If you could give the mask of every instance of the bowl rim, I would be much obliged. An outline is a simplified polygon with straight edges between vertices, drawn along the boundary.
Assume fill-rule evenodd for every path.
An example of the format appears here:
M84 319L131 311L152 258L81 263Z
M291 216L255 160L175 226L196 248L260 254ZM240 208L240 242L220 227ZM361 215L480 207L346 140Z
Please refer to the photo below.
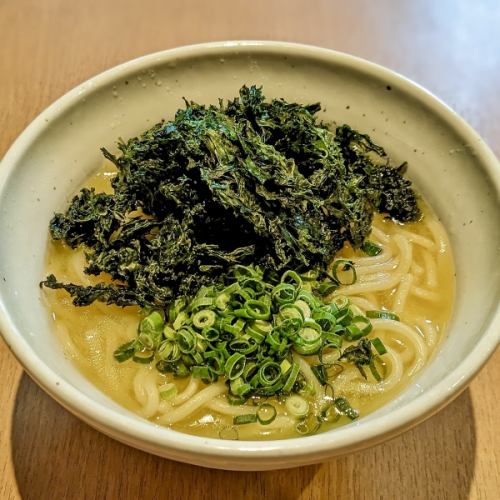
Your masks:
M460 393L484 365L500 342L500 306L489 317L482 337L465 359L437 384L402 407L394 410L389 420L384 415L361 421L362 425L352 424L312 436L266 441L233 441L195 436L161 427L147 420L141 421L134 416L121 414L85 395L43 363L18 330L0 294L0 332L9 348L31 377L50 395L71 412L101 430L140 448L138 441L146 443L150 449L174 450L180 453L230 458L259 459L302 457L310 455L333 455L349 450L360 449L393 436L418 423L437 411ZM299 56L310 58L316 62L336 63L355 71L362 72L386 81L425 105L440 117L450 128L473 144L476 156L491 180L500 197L500 164L493 153L476 132L453 110L424 88L394 71L352 55L310 45L276 41L243 40L239 41L221 41L184 46L148 54L120 64L94 76L73 88L42 111L18 137L4 156L0 169L0 198L3 194L7 181L30 146L51 122L66 112L81 100L82 94L94 92L114 81L155 65L192 57L251 53Z

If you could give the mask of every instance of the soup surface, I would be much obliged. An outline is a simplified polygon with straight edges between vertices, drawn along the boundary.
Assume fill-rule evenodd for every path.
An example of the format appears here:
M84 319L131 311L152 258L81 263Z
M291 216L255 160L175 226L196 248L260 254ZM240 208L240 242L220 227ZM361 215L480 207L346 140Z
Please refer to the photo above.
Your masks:
M346 245L338 256L353 261L357 274L357 282L341 287L327 299L347 297L352 307L361 314L371 311L389 311L398 316L399 321L382 317L370 319L373 327L367 339L380 338L388 351L379 357L379 367L382 377L378 382L369 372L366 379L354 364L340 366L337 362L340 352L325 355L333 368L329 372L329 387L322 387L310 368L318 362L318 355L294 357L311 389L309 395L304 396L310 405L320 406L328 397L345 397L361 417L373 411L397 395L428 362L444 334L452 309L455 283L452 255L445 230L429 207L421 202L423 219L416 223L400 224L376 214L370 239L383 250L373 257ZM232 423L235 417L258 412L257 404L230 405L224 380L208 385L192 377L180 378L158 372L151 364L140 364L130 361L118 363L113 354L120 345L136 337L140 313L139 308L110 306L98 302L77 309L63 290L46 290L45 295L55 329L63 345L64 352L94 384L118 403L152 421L191 434L229 439L276 439L292 437L317 430L313 423L297 429L297 417L289 412L284 395L271 397L264 402L272 404L276 411L276 418L266 426L256 422L236 426ZM91 285L104 280L83 274L85 259L83 250L73 250L61 242L49 242L46 270L64 281ZM108 162L84 185L100 192L112 192L110 181L115 174L115 167ZM346 415L322 421L321 431L350 422ZM158 390L167 383L174 383L177 389L175 397L163 401Z

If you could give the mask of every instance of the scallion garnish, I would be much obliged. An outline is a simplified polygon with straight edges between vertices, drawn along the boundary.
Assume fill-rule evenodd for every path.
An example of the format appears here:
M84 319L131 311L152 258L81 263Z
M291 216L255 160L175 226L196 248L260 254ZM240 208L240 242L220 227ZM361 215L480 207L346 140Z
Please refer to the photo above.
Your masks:
M133 355L132 359L136 362L142 364L149 364L154 358L154 352L152 351L140 351L142 352L137 352Z
M267 425L273 422L277 415L277 410L273 405L266 403L259 405L256 415L258 422L263 425Z
M342 259L338 259L334 261L332 268L332 274L334 278L339 284L344 285L351 285L355 283L357 279L357 274L353 262L348 260Z
M382 249L382 248L371 241L367 239L368 240L365 240L361 247L361 249L366 255L371 256L375 256L381 253Z
M289 413L293 416L297 418L302 418L306 416L309 412L309 403L305 399L298 395L290 395L286 400L285 405Z
M373 346L377 351L379 355L383 355L383 354L387 353L387 349L379 337L370 340Z
M122 345L114 351L114 356L117 361L121 363L133 357L137 349L137 342L135 339Z
M318 365L311 366L311 369L321 385L325 385L327 381L327 376L325 366L322 364Z
M213 311L208 309L204 309L195 313L192 318L192 322L195 327L199 329L211 328L214 324L216 319L216 313Z
M346 416L352 420L359 418L359 413L354 409L350 405L346 398L342 397L338 397L334 400L334 404L336 408L341 414Z
M166 383L159 387L159 392L161 399L166 400L168 400L174 397L177 393L177 386L173 383Z
M258 422L257 421L257 415L254 413L250 413L252 414L247 414L235 416L233 419L233 424L235 425L239 425Z
M236 352L230 356L227 360L225 366L225 373L229 380L235 379L241 376L245 367L246 359L244 355Z
M291 370L289 372L286 380L282 390L285 394L291 391L297 379L300 369L298 364L294 363L292 366Z
M292 360L292 352L304 355L318 355L320 362L310 367L321 385L327 385L329 376L327 368L332 365L323 362L324 350L340 349L344 340L351 341L361 339L361 343L350 346L340 354L339 362L354 363L366 378L365 366L369 367L374 377L378 377L371 346L381 355L384 348L380 340L364 341L364 337L371 331L371 324L368 318L344 296L336 295L327 303L316 294L317 275L303 278L296 271L287 271L282 276L264 279L264 272L257 267L240 265L233 268L234 282L218 286L203 286L191 300L178 299L165 311L149 310L140 323L136 339L121 346L114 353L116 359L123 362L130 358L139 363L154 363L159 372L180 377L192 376L206 383L214 382L224 375L229 390L228 401L232 404L241 404L253 397L265 397L284 394L291 398L298 393L310 397L300 365ZM333 264L333 276L329 277L336 285L353 283L357 277L351 261L339 259ZM262 408L257 414L264 421ZM387 313L375 311L378 315Z
M320 429L321 425L321 420L315 416L311 416L304 419L298 423L297 422L296 428L296 432L304 436L306 435L310 435L314 434Z
M385 319L397 321L400 321L399 316L394 313L388 311L378 310L369 310L371 311L366 311L366 315L368 318L377 319Z

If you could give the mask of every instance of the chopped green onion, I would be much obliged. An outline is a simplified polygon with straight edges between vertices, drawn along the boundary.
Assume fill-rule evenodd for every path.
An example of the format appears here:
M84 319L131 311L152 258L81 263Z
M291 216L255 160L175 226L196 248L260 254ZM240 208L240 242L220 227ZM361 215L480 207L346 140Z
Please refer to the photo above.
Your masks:
M252 389L251 385L245 382L244 381L241 377L231 380L230 385L231 393L236 396L244 396L249 393Z
M188 318L188 315L184 310L177 315L172 325L174 330L179 330L184 324Z
M375 348L379 355L383 355L383 354L387 353L387 350L381 339L377 337L378 338L371 339L371 342L374 348Z
M341 295L335 295L331 300L329 305L333 307L334 310L332 312L334 315L336 311L337 312L349 307L350 303L348 297Z
M357 340L371 332L372 328L371 322L364 316L353 316L351 324L346 327L346 336L345 334L347 340Z
M245 321L243 319L239 318L234 318L229 317L229 318L222 322L222 329L228 333L235 335L239 334L243 329L245 325Z
M258 407L256 415L257 419L261 425L267 425L273 422L277 415L277 411L274 406L270 404L264 403Z
M320 383L321 385L325 385L327 381L327 375L325 366L322 364L318 365L311 366L311 369L314 374Z
M221 310L225 310L226 309L231 298L229 294L225 293L220 293L222 294L218 295L214 302L214 304L217 308Z
M269 305L262 301L256 300L251 299L246 301L245 306L245 311L249 314L251 318L258 320L269 320L271 313Z
M280 307L279 314L280 319L286 319L291 318L298 319L303 323L305 316L302 308L298 306L297 301L292 304L285 304Z
M293 303L296 297L296 289L293 285L286 283L281 283L274 287L271 293L272 298L280 305L284 304Z
M308 396L316 396L316 392L314 388L311 384L305 382L298 392L303 395Z
M166 383L159 387L159 391L160 397L163 400L167 400L173 398L177 393L177 388L175 384L173 383Z
M317 342L321 337L321 333L319 328L315 328L311 325L307 325L309 326L303 328L299 333L299 336L302 341L307 344L313 344Z
M248 381L255 375L258 369L258 366L256 362L252 361L247 361L245 365L245 368L242 375L245 380Z
M248 310L245 308L237 308L239 309L234 309L232 312L233 315L239 318L247 319L251 319L253 318L251 314L249 314Z
M287 409L291 415L297 418L303 418L308 414L309 410L309 403L305 399L298 395L292 395L287 398L285 404Z
M340 419L341 415L333 404L329 404L320 411L318 418L323 422L334 423L338 421Z
M250 277L259 276L257 270L250 266L248 266L238 265L240 264L233 266L232 271L235 277L238 281L240 281L245 278Z
M200 379L207 383L211 383L217 380L217 375L210 367L206 366L193 366L191 370L192 377Z
M179 362L175 363L173 371L176 378L177 377L182 378L186 377L190 375L190 372L188 368L183 362L179 361Z
M399 316L394 313L388 311L376 310L369 310L371 311L366 311L366 315L368 318L379 319L385 319L389 320L400 321Z
M237 396L230 393L228 393L227 398L228 401L230 405L237 406L245 404L247 398L243 396Z
M339 286L337 282L336 282L330 281L332 282L324 282L319 285L316 289L315 291L320 295L323 297L327 297L337 290Z
M229 296L233 294L234 292L238 291L241 287L239 283L240 282L235 282L233 283L222 290L221 294L227 295Z
M255 342L251 342L244 338L237 338L229 343L229 347L233 350L242 354L247 355L253 352L258 349L258 344Z
M343 259L339 259L334 261L332 269L332 274L335 279L339 284L344 285L351 285L355 283L357 279L357 274L353 262L348 260ZM338 276L339 271L348 274L350 271L350 276L346 277L344 281Z
M287 393L291 391L297 379L300 369L298 363L293 363L292 367L288 374L288 376L283 387L283 392Z
M257 344L261 344L265 339L265 334L261 333L255 326L256 325L250 325L245 328L245 333L254 340Z
M137 342L135 339L122 345L115 350L113 354L116 360L121 363L133 357L137 349Z
M214 305L214 298L210 297L202 296L204 297L196 298L189 304L188 311L194 311L201 308L205 308Z
M249 289L253 290L256 294L262 294L265 290L266 286L264 282L260 279L254 277L250 277L250 278L245 279L241 282L241 286L245 289Z
M134 354L132 359L136 362L142 364L149 364L154 358L154 352L150 351L144 351L140 352L137 352Z
M315 309L321 305L322 304L310 291L303 289L302 289L298 292L297 297L297 301L299 300L303 301L307 303L311 310Z
M201 329L208 328L212 327L215 323L216 318L216 314L214 311L207 309L202 309L194 314L192 318L192 322L195 327Z
M292 283L296 288L300 288L302 285L302 280L300 276L294 271L287 271L282 275L281 280L282 283L287 283L287 280L292 282Z
M326 334L325 336L325 340L323 344L322 348L340 348L342 345L342 337L336 334L337 333L332 333L330 334Z
M213 342L217 340L219 338L220 334L219 330L217 328L211 327L207 327L209 328L204 328L201 333L204 339L205 339L209 342Z
M314 417L310 417L303 420L299 422L296 426L296 430L299 434L304 435L311 435L316 433L320 429L321 425L321 421Z
M373 377L374 377L377 382L379 382L383 379L382 378L378 372L378 371L375 366L374 361L373 359L369 364L369 367Z
M192 331L184 328L178 332L178 336L177 340L179 348L182 353L188 354L194 352L196 345L196 339Z
M235 416L233 419L233 424L235 425L239 425L258 422L257 421L257 415L254 413L250 413L252 414L247 414Z
M164 325L163 316L157 311L153 311L140 322L139 327L139 333L138 340L146 349L155 350L162 338Z
M258 387L255 391L255 395L262 396L272 396L279 392L280 391L282 391L283 386L283 382L279 380L274 384L269 386Z
M371 323L359 308L351 304L348 298L337 294L327 303L316 295L319 277L326 275L336 288L340 283L349 284L356 279L356 271L350 261L339 259L333 263L333 276L313 272L302 276L291 269L280 276L268 271L268 282L264 278L264 270L253 266L234 266L233 271L235 279L226 286L216 285L202 286L192 299L178 299L164 312L145 308L136 339L118 348L114 354L118 362L131 358L141 363L154 362L158 371L180 377L192 376L208 383L216 381L220 376L224 376L229 387L228 400L233 404L242 404L250 397L266 397L282 394L314 392L306 383L298 364L292 360L293 352L303 355L318 355L320 363L310 368L324 387L328 380L327 368L333 365L323 363L324 350L341 349L343 340L354 340L365 336L371 331ZM376 368L377 357L374 352L383 352L383 343L361 339L357 346L350 346L339 355L339 360L353 363L366 378L363 366L369 366L375 378L380 377Z
M161 313L157 311L153 311L147 316L142 320L139 326L139 331L144 333L162 331L164 326L164 322L163 317Z
M174 329L167 325L165 325L163 331L163 336L168 340L175 340L176 338L176 332Z
M336 326L336 319L334 315L330 312L326 310L315 310L312 316L313 320L320 326L323 332L329 332L334 331L334 327Z
M172 341L166 340L159 345L157 351L158 357L162 360L174 361L180 358L181 353L178 344Z
M239 353L235 353L229 357L226 362L225 367L225 372L230 381L231 380L235 379L241 376L243 372L245 367L246 359L244 355Z
M257 320L252 323L252 327L257 331L263 334L266 334L272 331L273 327L272 324L266 321L258 320Z
M285 359L280 363L280 367L282 375L284 375L289 371L292 366L292 364L286 359Z
M172 324L178 315L186 305L186 301L184 297L183 297L176 299L173 304L169 307L168 312L168 321Z
M301 310L303 318L307 318L311 317L311 309L309 305L305 300L299 299L293 303L293 305Z
M294 337L303 326L303 321L301 317L295 317L289 316L282 319L280 314L277 327L283 336L288 337Z
M359 413L351 407L349 403L346 398L342 397L338 397L334 400L334 404L338 411L343 415L345 415L352 420L359 418Z
M300 354L307 355L312 354L316 352L320 349L321 345L321 332L310 325L302 329L301 329L295 342L294 343L294 349Z
M382 249L382 248L371 241L369 240L365 240L361 247L362 251L369 256L375 256L381 253Z
M271 361L266 361L260 368L258 372L259 380L263 386L271 386L279 380L281 376L281 369L279 364Z

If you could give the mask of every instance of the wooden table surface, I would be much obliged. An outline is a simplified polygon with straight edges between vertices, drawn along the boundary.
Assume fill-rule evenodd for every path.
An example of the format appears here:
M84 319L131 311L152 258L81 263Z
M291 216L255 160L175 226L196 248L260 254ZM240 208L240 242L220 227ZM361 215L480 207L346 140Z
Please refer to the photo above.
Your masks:
M334 1L330 0L142 0L0 0L0 158L23 128L47 105L81 81L113 65L146 53L185 44L222 39L271 39L304 42L348 52L388 66L419 82L451 105L483 135L496 154L500 156L500 2L496 0L377 0ZM0 499L120 498L223 499L227 498L306 499L338 498L361 499L495 499L500 497L500 397L500 351L494 356L473 383L457 400L431 419L388 443L316 466L262 473L240 473L208 470L157 458L115 442L87 426L61 408L31 381L0 340Z

